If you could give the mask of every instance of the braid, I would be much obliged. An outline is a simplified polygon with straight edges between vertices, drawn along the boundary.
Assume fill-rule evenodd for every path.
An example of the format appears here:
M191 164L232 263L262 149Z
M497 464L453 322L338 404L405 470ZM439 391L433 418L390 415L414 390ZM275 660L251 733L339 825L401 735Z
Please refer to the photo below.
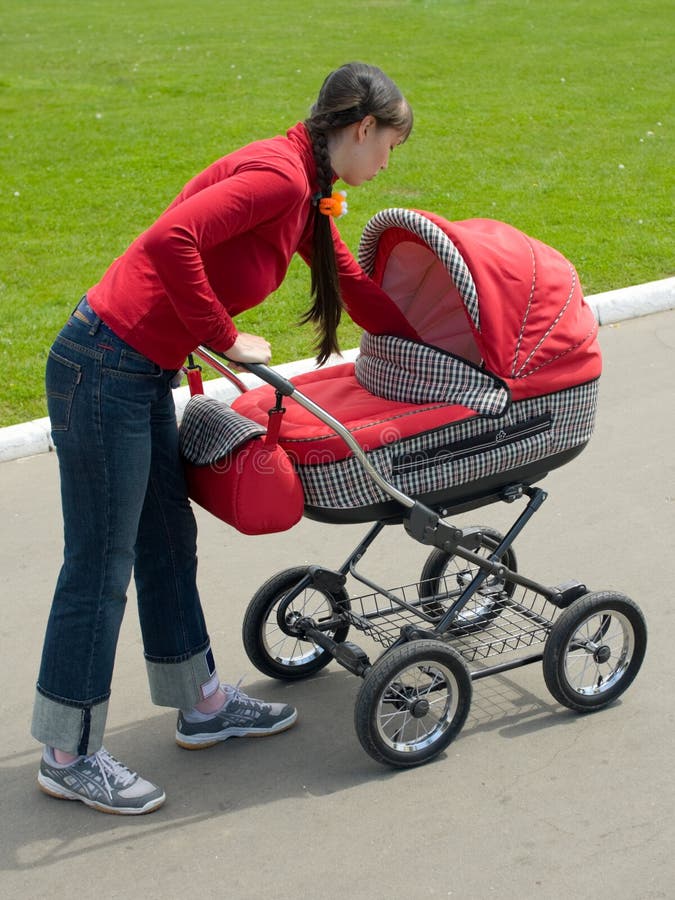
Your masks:
M393 127L399 132L402 141L407 138L412 127L412 110L395 84L377 67L353 61L331 73L324 81L317 100L304 123L311 138L317 173L320 197L331 197L334 175L328 147L329 136L372 115L379 126ZM337 331L343 307L339 284L331 218L320 213L317 202L315 206L311 271L312 305L300 320L304 323L314 322L318 331L317 360L319 365L323 364L333 352L338 352Z
M313 248L311 270L311 289L313 300L312 306L301 318L302 323L315 322L320 337L317 347L317 364L322 365L332 353L340 352L337 337L337 329L341 318L342 306L330 217L320 214L317 203L314 215ZM329 155L325 127L322 123L312 122L308 127L312 140L321 197L331 197L333 172Z

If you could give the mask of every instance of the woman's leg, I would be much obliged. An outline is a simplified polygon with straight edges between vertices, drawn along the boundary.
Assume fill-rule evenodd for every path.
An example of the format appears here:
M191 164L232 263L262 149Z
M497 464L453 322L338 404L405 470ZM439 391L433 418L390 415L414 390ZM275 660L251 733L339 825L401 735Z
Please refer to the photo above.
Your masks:
M151 471L136 544L135 575L144 645L152 698L156 704L180 709L176 734L177 744L188 749L201 749L235 736L276 734L292 726L297 718L296 710L284 703L269 703L251 698L238 688L220 684L208 637L196 584L196 525L189 501L178 446L178 435L172 398L168 396L154 407L151 418L153 439Z
M196 583L197 558L196 551L197 527L189 501L179 452L178 433L172 396L170 391L153 405L151 413L152 446L150 473L136 541L134 574L137 591L140 620L152 699L158 705L180 708L190 708L215 693L219 685Z
M78 307L53 346L47 368L47 393L54 440L59 460L65 540L64 560L55 591L45 637L33 719L33 734L41 742L69 753L85 755L96 752L102 744L115 653L134 557L133 551L150 469L150 400L168 375L148 360L134 353L102 324L88 307Z

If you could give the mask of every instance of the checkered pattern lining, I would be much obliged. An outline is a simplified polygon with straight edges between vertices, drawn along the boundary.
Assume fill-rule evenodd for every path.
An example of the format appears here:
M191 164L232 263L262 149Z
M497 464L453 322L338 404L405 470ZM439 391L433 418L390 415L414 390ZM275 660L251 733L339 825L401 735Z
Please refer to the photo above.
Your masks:
M434 347L387 335L372 335L365 333L361 339L360 354L355 363L355 375L358 382L369 392L387 399L412 403L444 402L465 406L485 416L498 416L504 414L510 402L510 390L500 379L461 358Z
M390 227L406 229L420 238L438 257L445 266L453 283L463 300L468 313L477 331L481 331L477 290L472 276L461 254L450 238L436 225L420 213L404 208L390 208L381 211L371 218L365 227L361 237L358 253L359 264L367 274L372 275L374 268L378 243L381 233Z
M267 433L265 428L231 409L227 404L204 395L195 395L187 402L183 415L179 432L181 453L184 458L195 465L209 465L222 458L247 441Z
M368 454L368 459L390 484L412 497L478 482L482 479L543 459L584 443L589 439L593 430L597 405L598 384L596 380L554 394L513 402L504 416L497 419L475 416L429 432L392 442ZM344 460L313 466L298 466L307 505L319 508L352 509L385 501L391 499L367 476L354 456Z

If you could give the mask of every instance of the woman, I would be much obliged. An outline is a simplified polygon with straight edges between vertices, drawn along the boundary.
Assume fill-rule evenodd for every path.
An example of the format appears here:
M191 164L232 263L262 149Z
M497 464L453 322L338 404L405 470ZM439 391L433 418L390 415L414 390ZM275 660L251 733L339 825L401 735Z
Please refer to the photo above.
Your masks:
M196 585L196 525L187 497L180 461L171 383L188 353L202 343L238 362L269 362L272 350L265 337L238 332L232 316L263 301L281 282L296 251L311 265L313 305L304 318L317 326L319 363L336 350L342 298L353 319L372 332L385 320L391 333L416 337L391 300L366 277L340 239L333 221L332 185L337 178L356 186L386 168L391 150L406 139L412 127L412 111L396 86L378 68L353 62L329 74L308 119L281 136L251 144L219 160L193 179L156 222L128 247L78 305L51 348L47 369L48 406L60 470L66 548L47 627L35 701L32 733L45 747L37 781L46 794L76 800L105 812L132 814L151 812L165 801L164 791L118 762L102 746L116 645L133 568L152 702L179 709L176 737L179 746L198 750L234 736L274 734L293 726L298 714L291 706L260 702L219 680Z

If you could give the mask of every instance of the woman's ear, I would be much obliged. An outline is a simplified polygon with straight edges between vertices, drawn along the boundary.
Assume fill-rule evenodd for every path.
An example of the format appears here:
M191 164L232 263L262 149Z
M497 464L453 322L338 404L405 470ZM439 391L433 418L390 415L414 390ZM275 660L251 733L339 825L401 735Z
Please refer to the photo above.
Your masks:
M358 123L357 136L358 143L362 143L367 137L369 131L376 126L377 123L375 117L371 115L367 115Z

